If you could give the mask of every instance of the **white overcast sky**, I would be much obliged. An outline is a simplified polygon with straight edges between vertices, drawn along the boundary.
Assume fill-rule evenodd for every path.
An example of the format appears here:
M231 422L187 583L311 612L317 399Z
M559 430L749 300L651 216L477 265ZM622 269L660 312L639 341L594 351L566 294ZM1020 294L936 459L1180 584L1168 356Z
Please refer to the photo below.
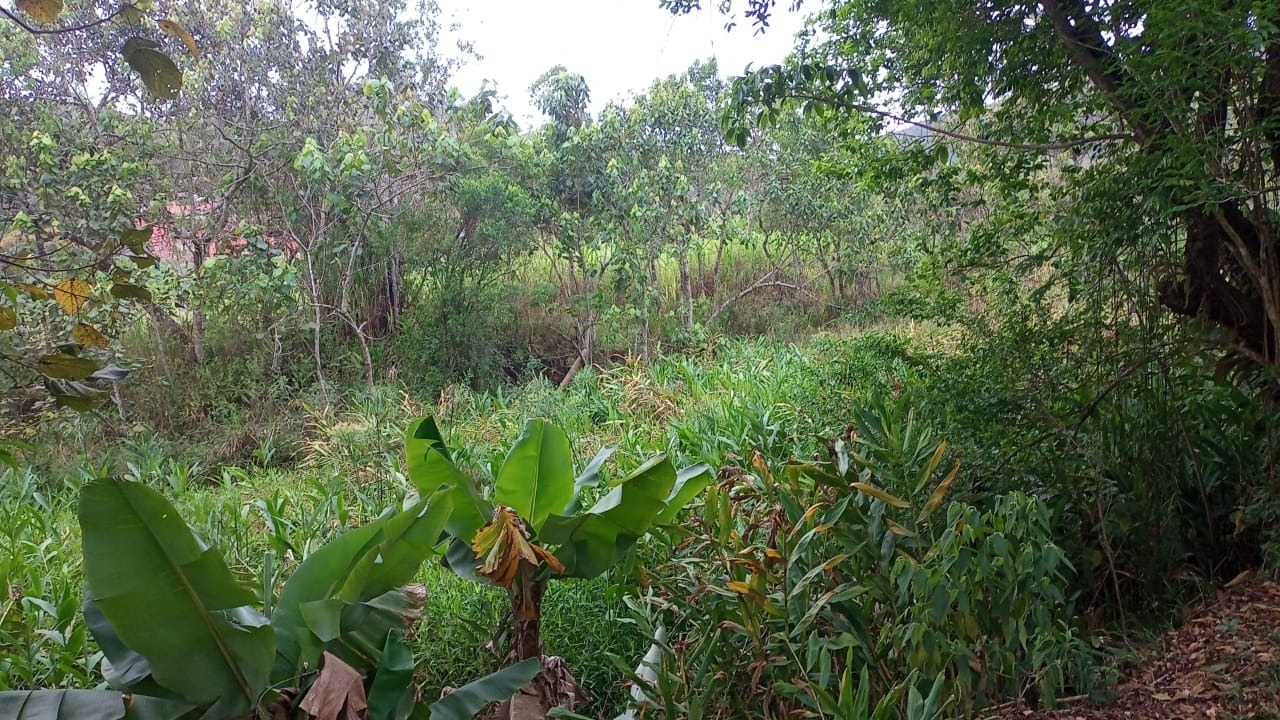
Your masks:
M757 35L749 23L742 23L726 33L725 18L714 11L715 0L704 0L704 10L677 18L661 8L657 0L438 0L445 29L456 23L457 31L445 33L447 41L470 40L483 59L473 60L455 74L454 84L467 95L477 92L485 79L496 86L503 103L518 121L527 126L542 120L529 101L528 88L541 73L558 64L585 76L591 91L591 110L595 114L611 100L622 100L648 87L655 78L681 72L695 60L717 57L722 76L740 75L749 62L757 66L779 62L793 48L793 37L803 24L801 14L786 12L781 4L766 33Z

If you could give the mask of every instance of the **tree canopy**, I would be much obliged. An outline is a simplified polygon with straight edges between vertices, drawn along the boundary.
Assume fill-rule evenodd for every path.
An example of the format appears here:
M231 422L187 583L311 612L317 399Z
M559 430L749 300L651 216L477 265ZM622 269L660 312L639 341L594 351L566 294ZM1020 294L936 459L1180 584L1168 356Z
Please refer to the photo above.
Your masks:
M737 82L727 123L731 135L742 142L746 126L775 118L781 104L791 103L814 116L829 113L869 119L875 133L916 126L936 137L1004 150L1006 172L1023 181L1064 156L1074 160L1073 175L1056 190L1092 223L1088 233L1099 261L1142 245L1163 248L1149 292L1173 315L1211 324L1222 331L1222 342L1264 365L1274 366L1280 356L1280 279L1276 243L1276 182L1280 168L1280 117L1280 48L1276 4L1041 1L1033 3L920 2L884 0L826 3L811 19L815 30L789 65L761 69ZM1133 199L1124 218L1091 204L1090 189L1103 173ZM747 3L744 14L759 21L777 10L775 1ZM688 12L697 2L664 2L674 12Z

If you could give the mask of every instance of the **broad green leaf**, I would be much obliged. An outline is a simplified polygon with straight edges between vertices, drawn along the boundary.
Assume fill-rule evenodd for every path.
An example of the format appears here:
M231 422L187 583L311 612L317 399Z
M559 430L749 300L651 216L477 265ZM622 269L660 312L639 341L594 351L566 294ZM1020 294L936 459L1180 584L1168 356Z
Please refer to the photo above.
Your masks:
M197 708L189 704L180 701L157 697L143 696L135 694L124 698L126 710L123 720L176 720L184 718L193 718L197 716Z
M92 599L86 599L83 611L85 622L103 654L102 670L104 677L110 686L117 690L157 697L169 697L174 695L158 685L151 676L151 667L146 658L124 645Z
M120 245L129 248L135 255L147 255L146 244L152 239L153 233L153 226L146 226L142 228L133 228L125 230L120 237Z
M364 602L350 603L337 598L332 598L304 603L300 607L300 614L310 633L308 641L318 661L324 652L332 653L365 675L373 672L381 663L383 649L391 632L407 632L420 618L426 597L424 586L410 584Z
M541 670L541 661L537 658L531 658L510 666L458 688L429 707L430 720L470 720L488 703L507 700L522 687L534 679Z
M454 536L447 545L445 558L447 566L459 577L481 583L487 583L486 579L478 573L481 560L473 553L470 543Z
M368 720L405 720L414 707L414 684L413 680L414 660L412 653L404 643L404 632L394 630L388 633L379 664L368 693Z
M185 716L194 709L192 705L168 700L143 696L125 696L118 692L97 690L38 690L34 691L0 691L0 718L7 720L119 720L123 718L134 720L176 720Z
M677 474L675 486L666 500L664 509L654 521L654 525L666 525L674 522L679 511L708 485L714 477L709 466L705 464L699 464L681 469Z
M449 456L441 434L433 418L425 417L411 423L405 437L407 475L421 497L429 497L445 486L451 486L449 495L452 508L445 530L452 536L468 543L473 535L490 519L493 510L483 499L473 480L455 466Z
M614 454L616 448L611 446L602 448L575 480L574 485L572 499L563 511L563 515L573 515L581 509L581 494L584 489L597 487L599 483L599 472L604 463Z
M92 288L88 282L72 278L60 282L54 289L54 300L67 315L77 315L90 298Z
M452 462L447 451L442 435L433 417L427 415L412 422L406 431L406 454L408 455L410 468L412 468L415 458L423 457L428 449L434 448L448 460Z
M520 436L510 450L496 478L494 500L496 504L512 507L529 525L536 534L550 515L566 507L573 497L574 477L572 466L572 450L567 437L563 431L544 420L534 419L527 422Z
M99 363L93 359L79 357L64 353L53 353L39 358L37 362L37 369L43 374L52 378L71 380L83 380L90 377L93 373L99 370Z
M56 22L64 7L62 0L16 0L17 7L38 22L45 24L52 24Z
M382 538L382 525L376 521L359 528L343 533L309 555L287 581L276 604L271 623L276 633L276 659L274 673L280 679L292 677L304 666L315 668L323 648L303 615L303 604L325 601L337 596L361 562L372 553L376 553Z
M111 295L118 299L144 300L150 300L152 296L149 290L144 287L134 284L117 282L113 284L110 290ZM134 258L135 262L139 258Z
M183 84L182 71L159 49L159 45L148 39L136 36L127 39L122 48L122 56L134 71L138 73L144 84L152 95L162 99L171 100L176 98Z
M252 592L237 583L219 554L205 545L187 527L171 504L158 492L140 484L101 479L86 484L81 491L79 513L83 542L87 594L125 646L147 659L156 682L194 704L209 707L206 719L233 718L250 711L267 684L273 648L273 633L265 618L249 607L257 601Z
M422 565L434 552L441 539L447 521L454 509L450 489L442 489L430 498L420 500L409 508L385 520L383 524L383 539L377 553L376 561L362 579L362 586L344 591L344 596L366 600L381 595L409 582L416 576Z
M555 554L565 567L565 575L582 578L598 576L619 560L636 541L651 529L656 519L663 510L676 482L677 473L666 456L657 456L623 480L586 512L572 517L554 516L548 519L537 540L544 545L560 545Z
M340 639L326 647L327 651L336 654L349 664L366 674L373 672L379 666L388 635L393 632L408 632L421 617L426 598L425 586L417 585L407 585L361 603L347 604L342 610Z
M327 598L303 603L298 607L302 617L308 628L315 637L323 643L327 643L339 637L342 632L342 612L348 604L342 600L337 598Z

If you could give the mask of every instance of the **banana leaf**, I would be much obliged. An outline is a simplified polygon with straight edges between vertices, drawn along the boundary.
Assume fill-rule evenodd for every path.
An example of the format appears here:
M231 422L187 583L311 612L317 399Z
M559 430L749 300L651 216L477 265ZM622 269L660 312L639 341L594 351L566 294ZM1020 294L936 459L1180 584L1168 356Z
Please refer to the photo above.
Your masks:
M431 705L429 709L429 717L433 720L469 720L487 704L508 699L529 682L541 671L541 659L531 658L510 666L460 687Z
M272 678L278 683L296 676L304 667L316 668L324 646L303 615L303 606L330 600L337 596L366 557L377 551L383 538L382 524L376 521L338 536L308 556L287 581L276 604L271 621L277 636L275 667Z
M0 691L0 720L178 720L192 714L193 705L164 699L133 695L123 695L119 692L94 690L38 690L34 691Z
M495 503L514 509L519 516L526 521L534 532L538 532L548 517L564 510L574 498L574 474L572 466L572 450L565 432L544 420L532 419L527 422L522 432L508 453L496 477L494 496Z
M247 714L267 684L274 644L273 633L266 619L250 606L257 601L252 592L236 582L220 555L197 538L170 503L155 490L136 483L99 479L86 484L81 491L79 511L88 597L124 646L146 659L155 682L193 704L209 708L204 718L218 720Z
M664 455L649 461L623 480L586 512L570 517L554 515L547 520L538 536L538 541L545 545L560 545L554 555L565 565L565 576L585 578L598 576L619 560L635 542L652 528L656 520L667 506L666 501L672 494L678 476L674 467Z

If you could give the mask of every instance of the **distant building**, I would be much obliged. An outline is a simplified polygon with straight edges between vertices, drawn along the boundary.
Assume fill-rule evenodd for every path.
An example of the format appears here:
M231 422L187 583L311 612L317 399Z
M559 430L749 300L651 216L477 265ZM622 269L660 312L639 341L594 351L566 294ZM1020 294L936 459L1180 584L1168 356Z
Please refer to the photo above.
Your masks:
M223 234L223 239L203 240L209 235L206 227L197 227L187 235L183 225L205 225L198 218L206 217L214 211L213 203L202 203L187 205L173 203L165 206L166 219L152 224L152 235L146 246L150 254L159 260L174 265L192 266L198 258L202 261L215 256L237 256L254 249L279 253L291 258L297 255L300 246L295 238L282 234L269 234L253 239L235 236L228 232ZM173 221L187 219L196 220L189 223ZM139 227L145 227L146 223L140 220Z

